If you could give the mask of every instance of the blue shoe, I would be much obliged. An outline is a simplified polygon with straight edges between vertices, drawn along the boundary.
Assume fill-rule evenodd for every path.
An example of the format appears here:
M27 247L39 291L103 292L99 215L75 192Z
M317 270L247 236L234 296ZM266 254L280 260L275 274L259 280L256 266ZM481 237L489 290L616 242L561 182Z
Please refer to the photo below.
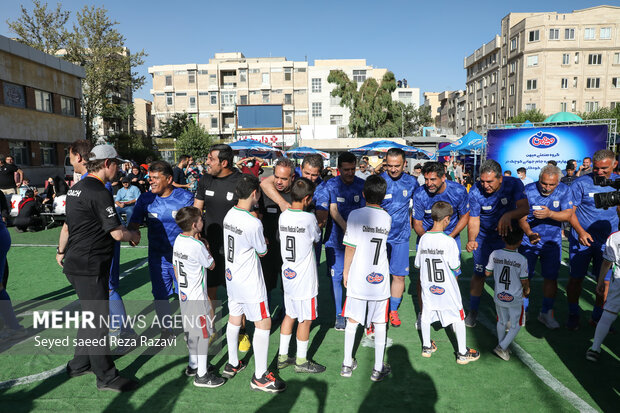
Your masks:
M345 317L341 316L342 315L337 315L336 321L335 323L335 327L334 327L336 331L344 331L346 326L346 321Z

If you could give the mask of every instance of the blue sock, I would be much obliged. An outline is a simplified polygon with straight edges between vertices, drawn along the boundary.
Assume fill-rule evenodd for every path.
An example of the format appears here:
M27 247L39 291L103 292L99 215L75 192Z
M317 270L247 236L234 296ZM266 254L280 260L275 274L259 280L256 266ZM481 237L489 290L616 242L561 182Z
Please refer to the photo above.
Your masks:
M481 299L481 296L472 296L474 295L470 296L470 311L476 311L478 310Z
M594 306L591 316L592 320L598 322L600 319L602 315L603 311L602 307L596 306Z
M529 297L525 297L524 296L523 301L524 312L528 312L529 306Z
M569 315L579 315L580 312L580 308L578 303L569 303Z
M9 328L13 329L17 329L22 328L18 321L13 310L11 300L5 288L0 291L0 314Z
M341 315L342 313L342 298L343 292L342 279L332 277L332 281L334 297L336 313L337 315Z
M402 300L402 297L397 298L392 296L391 298L390 296L390 311L397 311Z
M110 324L110 329L121 329L121 331L130 331L133 329L129 326L125 327L123 322L127 317L125 307L122 299L119 293L115 290L111 290L109 293L109 310L111 323Z
M544 297L542 303L541 313L546 313L553 309L554 305L554 298L550 298Z

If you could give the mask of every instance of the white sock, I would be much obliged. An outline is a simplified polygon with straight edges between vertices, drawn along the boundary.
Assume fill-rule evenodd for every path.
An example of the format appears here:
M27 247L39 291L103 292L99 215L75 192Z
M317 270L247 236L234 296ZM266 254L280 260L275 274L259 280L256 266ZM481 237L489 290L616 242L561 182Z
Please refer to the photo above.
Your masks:
M290 342L292 335L293 334L283 335L285 334L280 334L280 336L279 355L287 355L288 353Z
M592 346L592 349L598 352L602 351L601 350L601 345L603 341L607 335L612 324L618 316L607 311L603 311L603 313L598 323L596 328Z
M512 342L515 338L521 328L521 327L518 322L517 322L515 326L511 326L507 333L506 331L505 337L499 342L500 347L504 350L508 349L508 348Z
M498 339L498 343L501 343L504 338L506 335L506 325L501 323L498 321L496 325L497 335Z
M198 363L197 368L197 373L199 377L201 377L207 374L208 353L209 339L200 337L196 340L198 341L197 348L198 349L197 358Z
M189 361L188 363L189 367L193 369L197 367L198 362L197 351L197 345L196 338L194 337L188 336L187 340L187 344L189 355Z
M374 370L378 371L382 371L384 354L386 343L386 323L374 323L375 333L375 357Z
M307 352L309 341L302 341L298 339L297 340L297 353L296 355L297 359L306 359L307 357Z
M344 356L343 365L348 366L352 366L353 360L353 349L355 338L356 331L359 323L353 323L349 321L346 325L345 330Z
M430 332L430 323L422 321L421 320L420 329L421 327L421 332L423 344L424 347L430 347L431 345Z
M453 323L456 336L457 339L458 351L461 354L465 354L467 350L466 343L466 328L463 320Z
M255 377L260 379L267 370L268 351L270 330L264 330L256 328L254 333L253 342L255 361Z
M238 366L239 362L238 357L238 337L241 326L236 326L228 322L226 332L227 343L228 349L229 363L234 367Z

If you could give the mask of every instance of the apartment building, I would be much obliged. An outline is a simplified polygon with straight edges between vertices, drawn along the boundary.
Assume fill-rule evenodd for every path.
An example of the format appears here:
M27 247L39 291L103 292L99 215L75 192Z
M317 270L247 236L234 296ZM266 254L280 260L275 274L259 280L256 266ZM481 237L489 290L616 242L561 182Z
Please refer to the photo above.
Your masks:
M151 91L153 96L152 111L154 118L154 134L158 133L160 124L176 113L187 112L211 134L223 139L232 138L236 131L236 105L273 104L283 104L284 132L294 132L300 125L308 123L308 62L289 61L283 57L246 58L240 51L232 53L216 53L208 64L190 64L153 66L148 69L154 82ZM272 131L281 135L282 129Z
M505 122L509 118L527 109L538 109L548 115L561 111L576 112L590 112L602 107L614 107L620 100L620 6L598 6L566 13L510 13L501 20L501 33L465 58L464 67L467 72L467 129L483 132L488 125Z
M419 106L420 100L420 88L404 87L397 87L392 93L392 100L400 102L406 105L412 105L416 108L420 107Z
M143 136L151 137L153 128L152 103L151 101L140 98L135 98L133 103L134 107L133 122L133 128L134 132Z
M462 136L466 131L465 91L461 90L455 91L429 92L424 92L424 105L430 107L430 111L433 122L438 134L449 135L458 135Z

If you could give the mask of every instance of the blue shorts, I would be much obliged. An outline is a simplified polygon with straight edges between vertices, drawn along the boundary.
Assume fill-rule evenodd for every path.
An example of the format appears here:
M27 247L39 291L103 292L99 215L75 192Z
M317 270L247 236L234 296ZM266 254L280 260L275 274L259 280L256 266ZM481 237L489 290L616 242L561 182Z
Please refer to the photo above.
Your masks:
M586 276L590 262L592 261L592 273L596 281L600 274L601 265L603 261L603 252L605 248L605 244L592 243L590 247L587 247L581 244L578 240L574 238L571 231L569 238L569 246L570 274L571 278L583 278ZM605 280L610 281L612 272L611 270L605 275Z
M120 271L120 257L121 243L115 240L114 247L113 258L111 264L109 282L109 290L113 291L119 288Z
M166 255L153 251L149 251L148 258L149 270L152 286L152 293L155 300L166 300L178 290L176 278L175 279L173 265L170 258L166 257Z
M394 276L409 276L409 242L391 243L387 242L387 250L389 265L390 274Z
M540 257L541 268L541 272L544 279L551 280L557 280L559 273L561 254L561 246L556 244L550 243L541 247L523 245L519 248L519 252L526 257L528 264L528 275L530 279L534 276L536 264Z
M484 271L489 259L490 254L494 251L500 249L504 248L504 242L500 239L487 240L486 237L481 237L479 236L475 239L478 244L478 248L473 251L474 271L474 276L484 277Z
M326 261L330 276L334 279L338 280L338 279L342 280L343 276L345 250L331 247L325 247L326 257Z

